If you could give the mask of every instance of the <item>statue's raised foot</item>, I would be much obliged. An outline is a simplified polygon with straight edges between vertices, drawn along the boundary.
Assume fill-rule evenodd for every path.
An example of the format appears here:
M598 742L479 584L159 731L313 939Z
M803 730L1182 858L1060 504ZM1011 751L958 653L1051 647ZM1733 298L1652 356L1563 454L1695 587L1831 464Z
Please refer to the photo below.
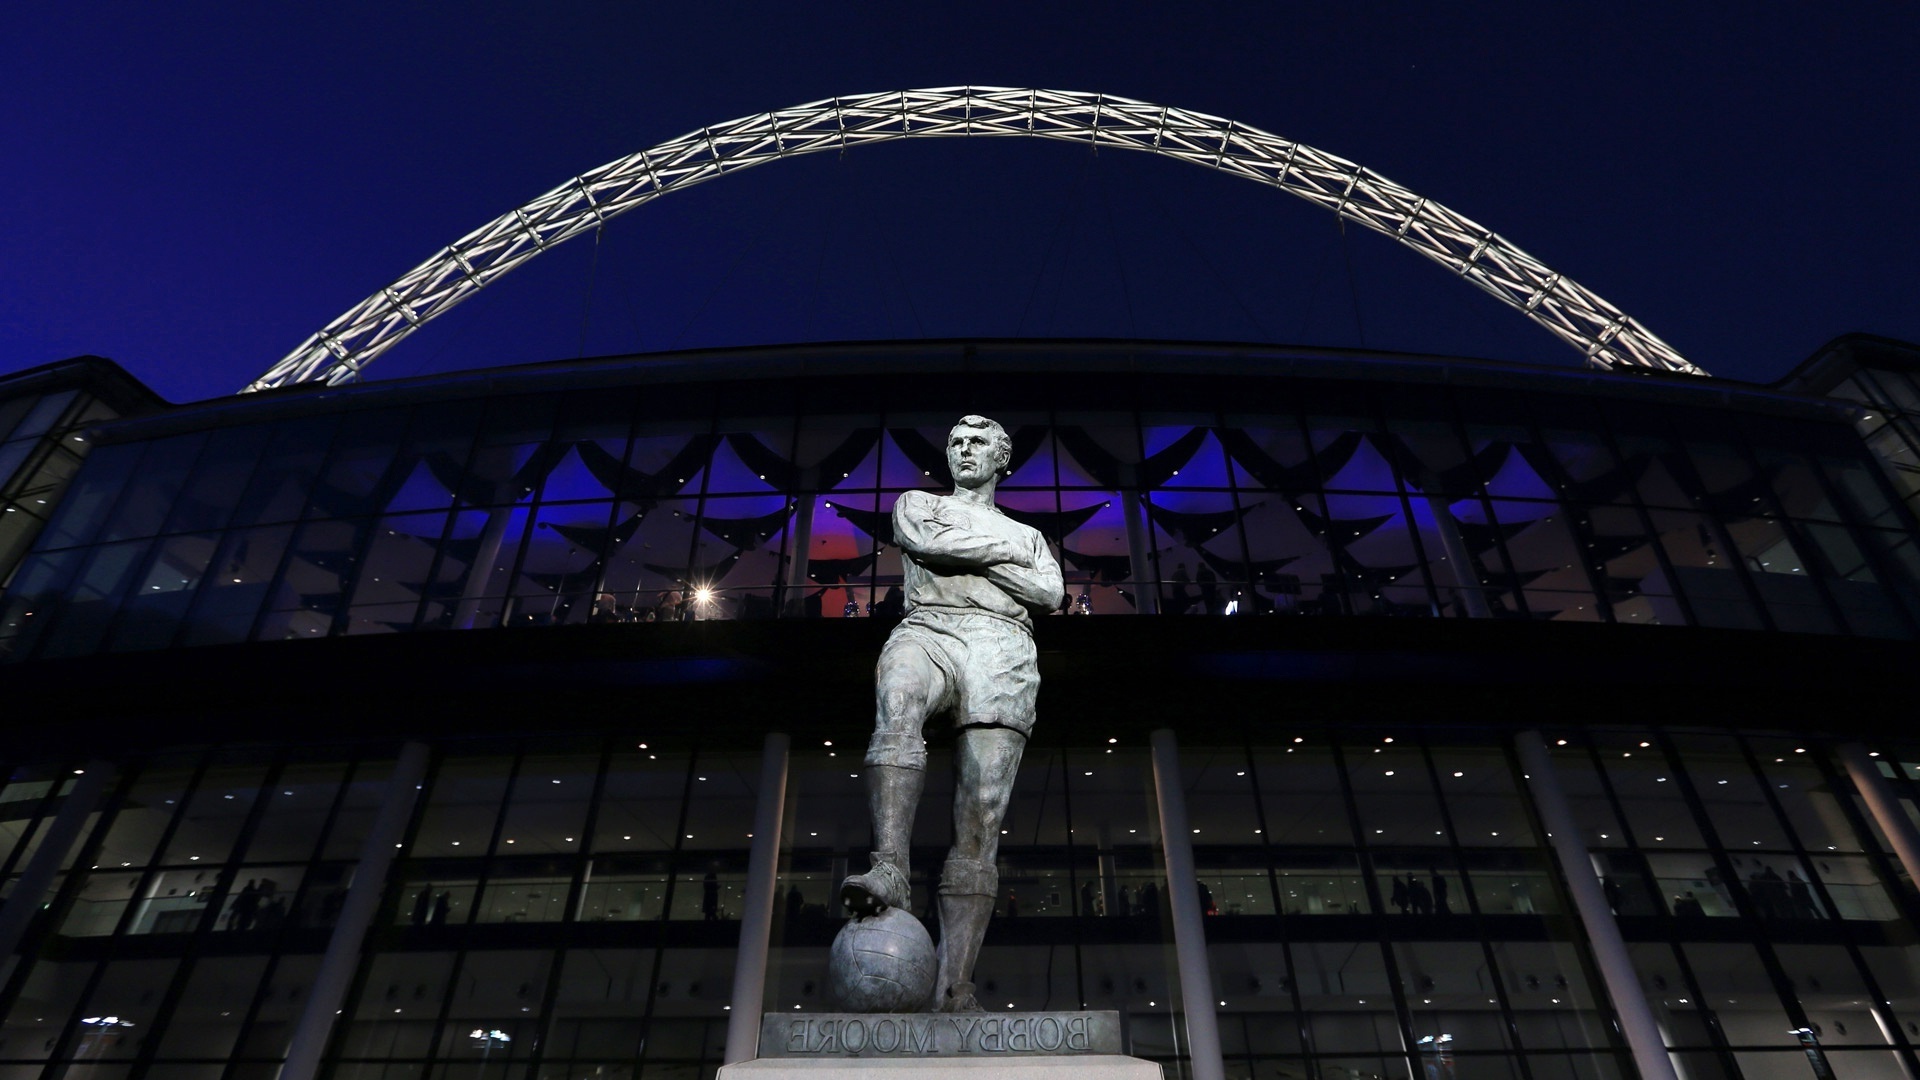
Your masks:
M974 983L961 981L954 983L946 989L945 995L937 1002L936 1011L950 1013L983 1012L983 1008L978 1002L974 992Z
M872 856L872 867L866 873L849 876L843 881L840 892L841 901L851 916L857 918L870 917L890 907L910 908L910 883L902 860L877 851Z

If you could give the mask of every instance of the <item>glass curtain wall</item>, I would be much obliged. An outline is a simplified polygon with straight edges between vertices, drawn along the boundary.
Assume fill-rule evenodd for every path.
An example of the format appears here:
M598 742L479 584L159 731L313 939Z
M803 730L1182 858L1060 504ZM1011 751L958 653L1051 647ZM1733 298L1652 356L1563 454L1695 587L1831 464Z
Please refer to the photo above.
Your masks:
M0 649L15 659L223 642L484 627L787 617L886 617L899 609L899 560L888 513L901 491L948 485L942 448L952 411L850 410L850 403L905 397L882 379L857 389L806 384L786 412L735 413L724 387L698 385L562 392L370 409L108 445L95 454L0 608ZM1191 386L1104 407L1031 407L1075 388L1041 381L1023 400L980 405L1006 423L1015 453L998 501L1049 538L1068 577L1066 613L1219 616L1324 614L1597 621L1910 637L1920 623L1920 556L1910 510L1858 441L1836 425L1719 411L1475 389L1289 385L1290 412L1169 408L1181 397L1272 399L1253 385Z
M1225 1050L1236 1075L1616 1076L1631 1072L1512 752L1494 732L1362 723L1329 727L1277 724L1259 746L1188 741L1181 749L1198 880L1166 879L1148 753L1132 736L1088 731L1030 746L1001 844L1000 889L979 982L990 1007L1120 1009L1134 1053L1175 1064L1187 1056L1167 891L1191 887L1203 908ZM758 752L642 737L461 740L438 746L326 1059L332 1076L707 1076L721 1055L759 772ZM1907 943L1914 902L1825 744L1785 735L1614 728L1548 732L1552 757L1664 1035L1690 1076L1791 1076L1816 1052L1841 1076L1901 1077L1920 1036L1920 952ZM277 1069L388 784L390 747L219 748L153 756L126 770L103 800L1 990L0 1067L10 1076L269 1077ZM839 878L867 858L861 750L822 742L793 752L766 1009L825 1010L824 954L843 921L833 898ZM936 920L933 886L949 835L947 751L938 738L912 852L916 911ZM18 772L3 790L14 877L72 778L71 768ZM1887 750L1889 779L1910 796L1909 754Z

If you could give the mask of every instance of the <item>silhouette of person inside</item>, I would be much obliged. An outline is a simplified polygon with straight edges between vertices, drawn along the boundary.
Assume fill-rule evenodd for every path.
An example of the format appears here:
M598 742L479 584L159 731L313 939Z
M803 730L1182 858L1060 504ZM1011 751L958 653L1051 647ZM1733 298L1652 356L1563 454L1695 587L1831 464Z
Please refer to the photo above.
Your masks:
M1436 870L1430 869L1431 890L1435 914L1448 915L1452 914L1449 902L1449 885L1447 879Z
M250 880L236 896L227 916L228 930L244 932L252 928L261 902L261 891L257 880Z
M1185 614L1192 601L1190 586L1192 580L1184 562L1179 562L1171 576L1172 588L1167 612L1171 614Z
M1426 885L1420 882L1416 875L1408 874L1408 882L1409 902L1414 914L1424 916L1433 915L1434 907L1433 896Z
M704 922L718 920L719 898L719 886L717 874L711 867L702 878L702 890L701 909Z
M416 927L427 925L433 901L433 887L432 883L426 883L420 890L412 910L411 924Z

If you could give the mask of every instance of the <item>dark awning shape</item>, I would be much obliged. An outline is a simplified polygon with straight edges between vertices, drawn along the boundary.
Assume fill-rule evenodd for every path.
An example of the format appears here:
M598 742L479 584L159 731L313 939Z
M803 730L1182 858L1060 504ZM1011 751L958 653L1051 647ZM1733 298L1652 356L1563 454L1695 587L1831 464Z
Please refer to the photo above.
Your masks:
M1217 534L1235 525L1249 513L1263 504L1257 503L1235 509L1209 512L1185 513L1171 510L1148 502L1147 507L1150 518L1160 528L1177 536L1188 546L1198 547L1214 538Z
M1111 502L1103 503L1068 511L1035 511L1016 509L1002 505L998 507L1005 516L1035 529L1050 540L1057 543L1083 526Z
M739 549L751 551L758 549L763 542L780 532L786 520L794 511L794 504L790 502L785 507L767 514L744 518L720 518L702 515L698 522L701 528Z
M628 541L636 531L645 516L645 512L640 512L611 527L603 527L561 524L541 521L540 527L550 529L560 535L575 547L583 551L603 555L611 550L613 546Z
M782 490L801 490L805 488L802 468L767 446L752 434L735 434L727 436L728 443L743 462L770 485ZM866 457L880 438L880 428L857 428L823 457L813 471L817 478L833 478L849 471Z
M1416 452L1397 434L1375 434L1368 436L1373 445L1389 462L1397 475L1408 488L1433 494L1460 493L1481 490L1498 473L1515 445L1505 441L1493 441L1476 453L1449 467L1437 470L1430 469L1420 460Z
M1456 522L1462 539L1470 550L1477 552L1484 551L1515 536L1535 523L1529 520L1495 524L1487 524L1464 521Z
M581 460L598 481L617 498L650 507L659 500L677 493L688 478L706 464L720 439L718 435L700 435L692 438L665 467L653 474L633 468L591 441L583 441L577 444Z
M871 537L880 545L895 545L892 527L891 512L861 509L834 502L827 502L828 506L840 517Z
M1189 462L1203 444L1210 429L1198 426L1154 454L1148 456L1133 469L1134 479L1132 486L1124 483L1125 464L1080 427L1060 427L1057 432L1060 443L1083 468L1104 486L1116 491L1123 488L1149 490L1160 487Z
M424 460L435 479L463 502L478 506L515 502L533 493L575 444L568 442L547 442L539 445L523 464L510 476L502 478L475 475L460 462L444 452L429 454ZM582 448L593 444L581 443Z
M1583 480L1576 480L1567 474L1560 462L1542 444L1524 443L1517 447L1523 458L1536 474L1562 490L1567 498L1576 502L1605 504L1623 500L1624 496L1636 486L1652 460L1646 455L1633 456L1597 475Z
M1342 545L1364 537L1398 516L1394 514L1381 515L1352 519L1336 519L1326 517L1297 506L1294 512L1314 535L1323 538L1331 536Z
M1121 583L1129 580L1132 576L1131 559L1129 555L1099 555L1076 552L1063 545L1060 550L1064 560L1076 570L1093 575L1096 580L1108 583Z
M863 575L870 569L877 555L871 552L864 555L845 559L810 559L807 568L807 576L817 583L824 585L834 585Z
M1362 443L1362 432L1344 432L1306 460L1296 465L1285 465L1270 456L1242 429L1221 428L1216 431L1225 451L1264 488L1290 493L1321 490L1324 477L1333 476L1345 467Z

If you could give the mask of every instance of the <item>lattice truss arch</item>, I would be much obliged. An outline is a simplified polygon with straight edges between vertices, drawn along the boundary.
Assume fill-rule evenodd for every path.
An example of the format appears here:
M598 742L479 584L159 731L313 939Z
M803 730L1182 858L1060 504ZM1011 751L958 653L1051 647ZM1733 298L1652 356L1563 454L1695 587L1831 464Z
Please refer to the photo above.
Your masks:
M1580 351L1593 367L1707 374L1619 309L1483 226L1372 171L1335 155L1220 117L1110 95L1038 89L954 87L887 92L829 99L710 126L596 168L477 229L342 314L241 392L315 380L337 384L355 379L372 361L426 323L536 255L669 192L782 158L909 138L1001 136L1036 137L1159 154L1279 188L1367 228L1390 236L1516 309Z

